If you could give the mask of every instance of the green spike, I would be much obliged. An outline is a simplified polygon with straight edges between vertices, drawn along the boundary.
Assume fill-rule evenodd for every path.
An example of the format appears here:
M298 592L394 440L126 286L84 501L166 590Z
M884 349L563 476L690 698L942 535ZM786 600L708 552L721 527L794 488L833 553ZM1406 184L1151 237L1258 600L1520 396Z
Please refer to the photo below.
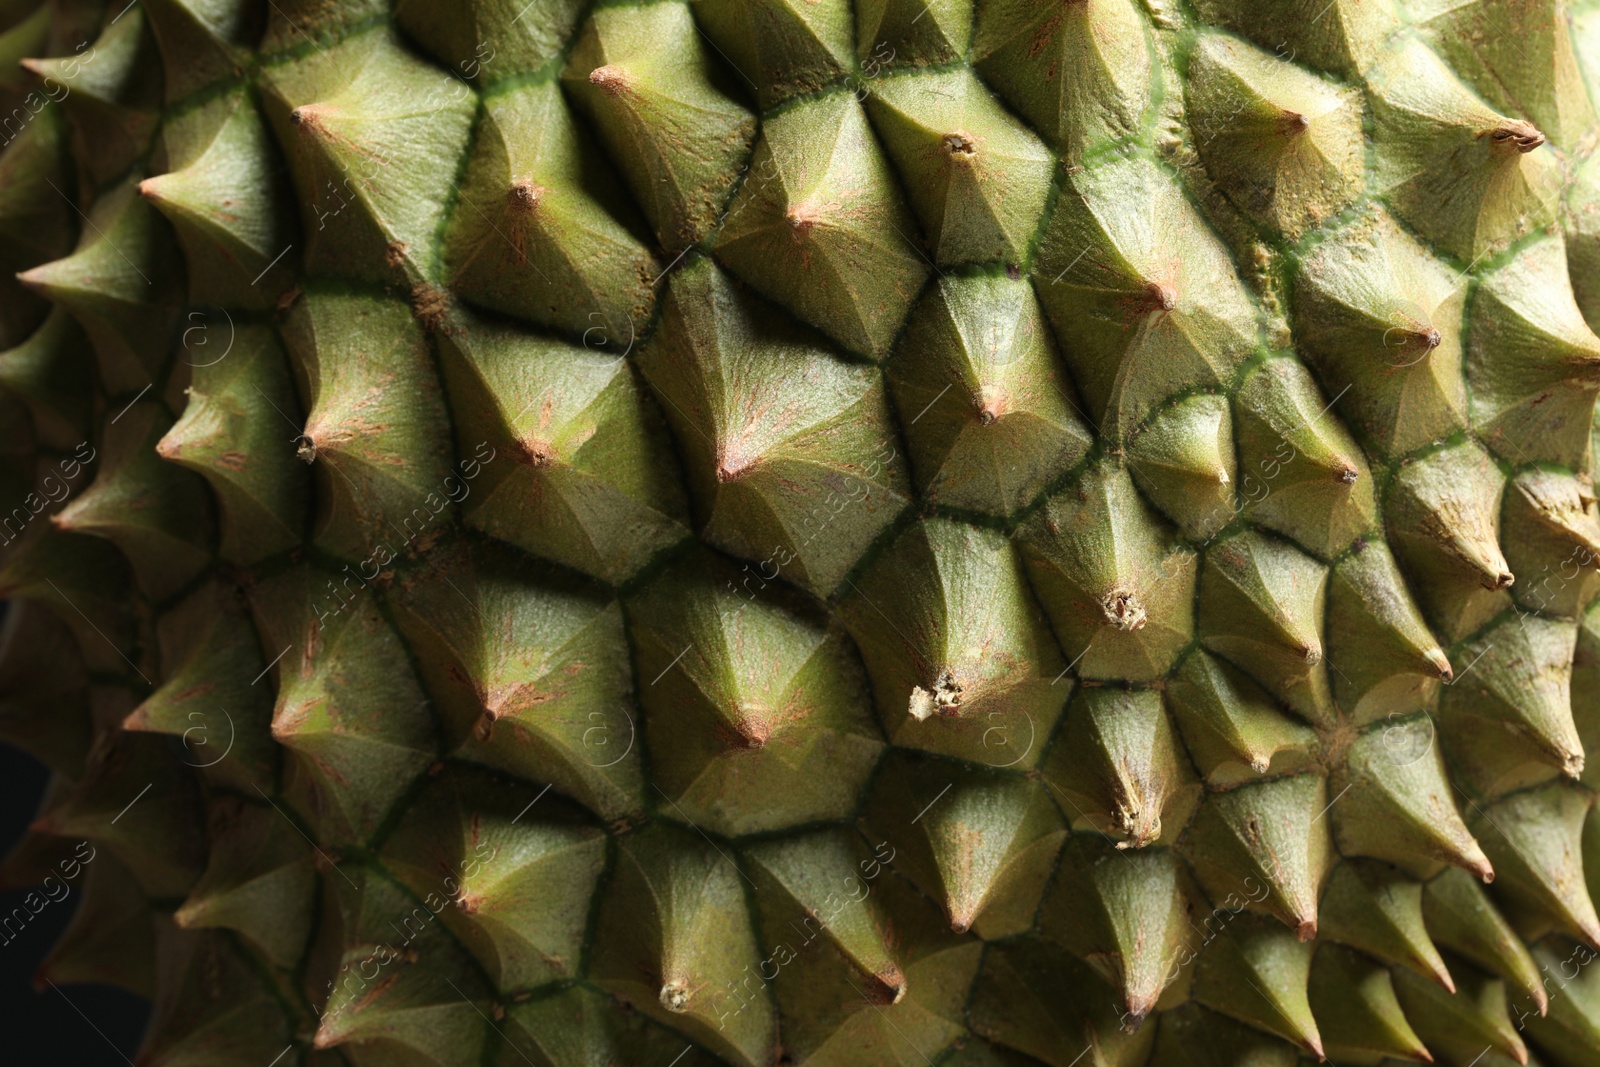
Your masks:
M857 55L864 73L875 76L877 70L897 63L923 65L949 62L966 54L970 43L973 20L973 0L865 0L857 0L855 34Z
M706 42L694 25L688 4L676 1L635 7L605 6L590 16L573 47L561 76L566 88L597 127L601 138L664 248L679 249L701 242L715 224L757 129L754 117L719 85Z
M1579 616L1597 592L1596 565L1600 560L1600 520L1597 516L1593 483L1587 475L1581 477L1535 468L1515 475L1504 497L1501 528L1509 565L1521 577L1511 590L1520 607L1546 614L1567 617Z
M0 313L0 342L12 347L32 332L49 310L45 302L23 288L9 275L71 253L80 223L73 204L62 194L70 188L66 122L56 109L41 105L40 114L14 135L7 126L4 151L0 153L0 269L7 298ZM49 18L51 8L41 3L37 13Z
M1198 153L1209 175L1237 209L1253 220L1294 240L1347 206L1361 191L1363 161L1362 112L1356 91L1338 89L1319 78L1228 35L1207 32L1199 37L1189 62L1185 102Z
M899 855L895 844L881 840L869 851L856 835L832 831L756 846L748 852L761 917L762 959L740 973L738 983L727 983L724 1008L730 1020L762 1003L764 985L772 986L787 1052L798 1061L832 1065L855 1063L866 1049L880 1049L901 1063L916 1060L915 1053L932 1054L967 1033L964 1023L967 990L976 974L982 950L977 939L953 934L943 910L886 866Z
M1522 1065L1530 1063L1526 1046L1508 1014L1504 982L1487 978L1471 967L1451 967L1458 981L1458 991L1448 995L1436 985L1403 970L1391 972L1395 993L1409 1023L1438 1061L1453 1067L1464 1067L1490 1052L1501 1054Z
M461 473L485 479L475 486L460 482L450 495L459 494L469 526L615 584L629 579L662 550L686 537L687 508L665 426L623 360L608 352L535 337L459 316L457 326L439 339L443 379L454 401L458 448Z
M535 0L531 3L500 0L401 0L394 7L394 18L409 36L452 72L478 84L542 70L562 53L575 32L586 6L583 0Z
M90 207L77 249L69 256L40 265L17 275L22 284L71 311L88 335L96 354L102 387L111 395L142 391L161 375L169 358L169 331L186 273L168 223L136 195L136 181L131 179L110 189Z
M1501 915L1480 881L1456 867L1448 869L1424 885L1423 906L1428 933L1438 945L1469 960L1475 965L1504 979L1517 993L1517 998L1531 1000L1541 1015L1545 1011L1548 997L1535 964L1522 940Z
M271 69L263 86L266 110L289 164L306 238L304 261L307 270L380 282L414 284L437 273L429 255L449 201L478 100L469 86L410 54L381 27Z
M272 329L259 325L219 323L206 318L190 328L187 357L192 381L182 416L155 447L161 457L204 476L217 496L221 530L219 554L230 561L248 565L299 545L304 537L310 477L295 455L296 435L304 421L282 346Z
M156 129L162 90L161 68L153 37L148 33L142 8L105 22L88 54L39 59L22 59L22 66L45 83L67 87L60 101L71 124L73 151L92 184L100 187L115 178L144 153Z
M1199 600L1199 629L1203 646L1244 669L1298 715L1315 725L1331 721L1334 714L1322 634L1327 569L1289 544L1251 531L1214 543L1206 553Z
M585 346L627 345L647 328L655 298L654 284L663 271L639 235L642 229L614 176L582 139L581 130L564 101L558 83L552 82L518 88L489 98L444 247L452 288L470 302L582 336Z
M712 43L740 77L753 89L759 106L764 110L792 96L813 92L851 71L853 24L851 5L843 0L695 0L695 14Z
M1220 789L1246 782L1260 775L1288 773L1306 768L1316 757L1318 749L1315 732L1283 714L1264 690L1230 664L1202 650L1196 650L1168 683L1167 702L1186 749L1209 786Z
M86 840L74 843L62 873L78 876L82 899L64 932L33 975L34 986L93 983L121 987L140 997L153 998L157 988L154 960L154 915L133 875L108 851L98 850Z
M124 729L163 734L177 738L183 747L182 762L201 771L208 781L249 794L252 788L271 788L279 757L271 737L272 697L265 687L252 684L266 665L239 590L210 584L195 591L160 621L158 632L163 648L164 681L121 724Z
M336 919L318 935L339 956L328 995L320 1010L312 1046L318 1049L353 1047L360 1057L391 1063L474 1062L483 1054L490 1008L499 1013L479 973L437 917L451 903L442 885L418 899L375 872L350 866L336 869L341 876L324 879L337 900Z
M89 680L81 654L71 630L42 605L20 599L9 604L4 618L0 620L0 739L29 753L56 773L74 779L81 778L90 749L92 729L88 690Z
M737 556L759 560L763 579L768 567L823 597L834 591L852 565L905 507L911 492L902 466L895 462L897 445L881 376L874 368L837 359L813 332L795 326L733 285L709 260L697 260L672 278L656 335L640 355L639 367L660 398L684 450L690 485L705 519L703 538Z
M162 462L154 447L173 424L161 405L144 400L125 410L106 426L103 460L92 484L51 520L61 530L103 537L115 543L129 558L142 590L154 600L164 600L194 578L210 562L214 527L212 507L202 482L192 474Z
M1253 1027L1247 1027L1221 1014L1211 1011L1191 1002L1161 1013L1159 1033L1149 1067L1295 1067L1301 1061L1298 1051L1292 1046Z
M971 71L965 70L886 79L875 84L866 102L868 112L904 182L940 266L998 260L1014 266L1023 263L1050 189L1054 160L1045 145L1029 129L1005 112Z
M141 5L163 54L167 101L178 101L214 82L242 74L263 28L265 11L243 0L159 0Z
M763 960L758 977L747 975L731 989L730 1012L741 1012L758 989L772 981L765 969L771 964L777 973L802 956L813 973L842 969L860 996L845 999L834 1011L898 1005L911 989L887 932L881 906L885 861L899 856L899 849L885 841L871 853L859 836L844 830L829 830L751 847L747 855L763 918L762 939L784 949ZM784 1021L804 1029L813 1010L798 1011L793 999L803 991L785 982L778 998ZM828 966L810 958L813 953L828 957Z
M864 807L865 818L877 836L889 841L896 851L896 865L943 908L953 933L965 933L971 928L987 939L1015 935L1028 930L1066 832L1044 786L1034 781L913 757L900 757L879 774Z
M1568 280L1564 244L1558 236L1521 248L1514 258L1484 279L1476 293L1468 320L1467 378L1473 426L1482 440L1504 460L1516 464L1543 461L1578 468L1588 453L1591 422L1600 381L1600 341L1584 322Z
M1212 538L1238 514L1234 488L1238 478L1231 412L1226 397L1205 393L1197 394L1159 412L1130 438L1127 448L1128 465L1139 487L1190 539L1203 542Z
M980 74L1071 163L1079 163L1089 151L1105 142L1130 139L1143 131L1152 103L1154 74L1149 33L1136 5L1128 0L1095 0L1067 5L1040 5L1024 0L1003 0L979 5L972 43L972 58Z
M63 533L42 522L0 563L0 599L37 602L47 607L72 630L89 670L119 674L138 667L127 655L136 653L137 623L130 609L131 577L126 559L111 543L101 538ZM9 535L10 526L0 527Z
M887 551L857 579L839 605L840 617L857 643L867 667L881 724L891 743L1000 767L1033 768L1062 711L1071 684L1063 679L1066 666L1029 591L1011 545L999 534L940 519L927 519L906 528Z
M1072 173L1043 236L1035 270L1041 300L1059 337L1070 370L1100 431L1114 441L1124 438L1171 395L1195 386L1228 386L1256 343L1256 315L1224 246L1210 231L1174 181L1150 161L1135 157ZM1128 0L1093 0L1067 7L1061 23L1117 7Z
M1395 994L1388 969L1339 944L1320 946L1313 957L1308 985L1308 999L1320 1030L1326 1033L1326 1054L1336 1059L1352 1058L1359 1062L1363 1058L1385 1056L1426 1063L1434 1060L1408 1023Z
M1547 983L1555 994L1551 999L1549 1014L1541 1017L1513 1002L1512 1011L1520 1028L1526 1022L1528 1034L1535 1046L1563 1067L1593 1067L1600 1062L1600 969L1589 966L1596 959L1593 949L1558 938L1551 938L1534 946L1533 952Z
M1013 515L1086 454L1093 436L1079 416L1070 384L1054 352L1035 295L1026 281L984 275L965 277L943 276L915 308L905 335L884 370L908 443L916 487L929 499L945 505L1001 515Z
M1470 440L1400 466L1386 500L1387 536L1396 556L1409 577L1428 618L1451 642L1470 634L1511 604L1506 590L1515 578L1502 552L1497 528L1505 477L1482 447Z
M153 1006L151 1024L138 1054L140 1062L172 1067L203 1067L207 1064L254 1062L281 1052L289 1046L295 1023L263 977L255 960L219 933L179 931L164 923L159 926L155 947L158 995Z
M1077 481L1051 497L1023 525L1018 534L1023 559L1063 647L1081 677L1144 681L1162 678L1194 636L1193 602L1197 558L1139 495L1126 468L1108 460L1087 469Z
M651 680L639 689L657 787L671 802L673 815L717 833L735 836L848 817L883 749L860 662L845 633L810 602L779 586L748 589L748 580L734 566L707 553L677 565L627 602L638 677Z
M1424 886L1387 865L1359 859L1345 859L1334 868L1319 905L1319 933L1328 940L1351 946L1391 966L1404 967L1439 984L1446 992L1455 992L1454 982L1430 935L1423 913Z
M1086 687L1073 694L1059 740L1052 746L1043 768L1045 780L1065 804L1064 812L1075 829L1096 831L1115 839L1118 848L1141 848L1154 841L1170 842L1188 821L1200 792L1157 691Z
M1326 418L1329 406L1309 372L1294 359L1274 359L1261 364L1248 376L1235 398L1235 429L1242 469L1257 471L1261 489L1241 483L1244 518L1286 535L1322 558L1336 555L1375 524L1376 512L1372 479L1362 452L1338 420Z
M1039 915L1039 931L1088 963L1117 991L1119 1006L1126 1007L1126 1022L1135 1027L1151 1013L1167 988L1175 981L1186 959L1193 958L1187 926L1192 905L1187 878L1176 855L1165 847L1123 851L1094 836L1073 835L1066 844L1056 880L1046 894Z
M1325 1059L1323 1041L1307 998L1307 986L1312 964L1312 946L1296 940L1293 934L1265 917L1241 916L1233 920L1197 963L1193 996L1198 1003L1280 1037L1310 1052L1320 1061Z
M238 931L260 948L276 965L291 969L300 958L312 920L317 878L313 853L307 852L297 827L272 807L248 804L236 797L222 796L211 801L208 837L211 847L205 871L173 918L181 929L227 928Z
M82 386L92 379L92 358L82 331L70 314L60 308L55 308L22 344L0 353L0 389L10 391L26 404L40 444L69 452L81 442L87 441L95 395Z
M1359 213L1303 259L1296 276L1296 331L1303 341L1300 348L1329 391L1338 394L1339 411L1390 455L1403 455L1464 427L1468 402L1462 376L1461 320L1466 288L1460 275L1446 267L1380 209Z
M310 408L296 446L298 458L312 466L319 501L315 545L342 558L370 560L382 553L393 559L433 533L455 497L449 484L447 418L426 338L400 302L373 296L326 292L300 297L285 324L283 337ZM285 420L284 430L292 435L295 429Z
M643 810L640 738L633 709L629 653L620 606L591 587L492 544L472 544L470 551L441 547L430 557L428 568L405 576L388 601L399 627L417 656L419 672L438 711L447 746L462 758L551 785L611 821L628 820Z
M432 762L435 754L434 724L398 634L382 616L372 592L349 585L349 577L301 565L253 586L251 597L264 655L272 655L278 687L272 722L272 738L291 751L288 794L310 818L324 841L367 838L413 777Z
M170 171L139 182L138 192L170 221L184 250L192 300L234 307L271 309L294 281L294 260L288 253L295 240L287 183L265 122L246 92L237 91L167 122L162 133Z
M802 102L765 122L744 182L732 202L714 248L719 260L754 288L838 341L845 349L876 359L886 356L906 314L930 272L930 264L916 243L916 221L900 199L896 179L859 104L851 94L839 93Z
M1600 946L1600 922L1584 879L1581 840L1583 824L1592 800L1588 794L1560 782L1531 791L1514 794L1475 811L1477 832L1498 874L1497 893L1524 916L1526 926L1552 927L1592 946Z
M1332 568L1328 585L1327 642L1335 696L1342 710L1358 724L1434 706L1442 682L1449 683L1454 677L1452 666L1414 604L1387 546L1380 540L1356 543L1355 550Z
M605 836L579 808L522 784L503 783L478 771L450 768L436 777L409 810L383 849L388 868L421 899L436 893L450 900L438 918L483 965L495 987L502 990L529 988L577 974L590 902L605 861Z
M1595 120L1595 113L1586 96L1569 28L1567 5L1559 0L1532 0L1513 13L1481 0L1447 5L1435 2L1422 8L1420 22L1434 45L1461 75L1496 106L1527 115L1550 133L1558 144L1570 151Z
M495 1024L503 1036L505 1053L495 1063L530 1063L555 1067L590 1067L595 1064L670 1063L674 1055L683 1057L677 1067L719 1067L724 1062L699 1047L686 1044L677 1033L651 1023L636 1014L620 1012L614 1000L586 986L576 986L549 997L514 1002L507 1006L505 1020Z
M1426 45L1415 38L1387 52L1371 76L1377 170L1374 181L1396 213L1425 237L1462 260L1474 260L1556 220L1563 180L1559 158L1544 145L1545 135L1532 122L1503 115L1484 105Z
M1244 904L1278 918L1304 942L1316 937L1318 900L1334 853L1324 814L1328 803L1325 781L1319 774L1309 773L1240 786L1231 792L1207 794L1180 847L1203 887L1213 899L1228 898L1224 906L1233 912Z
M1093 1064L1097 1067L1137 1067L1148 1061L1156 1027L1128 1030L1133 1018L1119 1012L1116 993L1088 966L1052 944L1033 936L995 944L986 954L974 988L970 1014L972 1028L985 1037L1021 1051L1054 1067Z
M190 772L175 765L165 744L154 738L124 734L112 736L94 748L84 778L66 802L35 820L32 828L58 836L90 839L125 863L146 895L158 897L183 896L198 878L206 857L200 817L199 791Z
M1196 5L1201 18L1239 32L1286 61L1294 61L1356 79L1378 53L1380 47L1400 22L1398 6L1388 0L1293 0L1264 9L1248 0L1202 0Z
M1467 772L1490 793L1510 786L1509 775L1523 758L1530 758L1576 779L1585 766L1584 749L1573 721L1570 693L1571 664L1576 640L1576 625L1530 616L1505 619L1467 643L1456 658L1464 664L1462 677L1443 690L1439 708L1441 730L1449 756L1458 773ZM1507 741L1521 742L1513 749L1506 749Z
M622 839L613 874L601 902L590 970L591 981L646 1015L685 1033L721 1057L748 1067L770 1067L776 1022L770 1000L757 997L741 1011L728 1013L722 986L740 980L744 968L763 958L748 916L745 894L748 876L725 854L689 831L657 826Z

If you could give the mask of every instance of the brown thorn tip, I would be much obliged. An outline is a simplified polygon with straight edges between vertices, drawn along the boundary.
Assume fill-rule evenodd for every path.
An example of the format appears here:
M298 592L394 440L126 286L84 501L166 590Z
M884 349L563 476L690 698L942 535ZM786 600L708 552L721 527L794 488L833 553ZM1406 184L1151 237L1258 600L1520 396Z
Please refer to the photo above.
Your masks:
M1336 473L1337 480L1346 485L1352 485L1359 479L1359 472L1354 468L1350 466L1343 466Z
M1545 143L1545 137L1533 124L1526 121L1512 119L1489 132L1492 144L1496 147L1504 150L1525 153L1533 151Z
M508 191L508 205L511 209L524 213L531 213L538 207L548 190L534 182L523 180L514 183Z
M609 96L615 96L627 89L630 80L626 72L620 67L613 65L605 65L591 71L588 80Z
M907 991L907 982L904 974L897 966L891 963L882 971L871 975L868 984L871 1000L884 1005L892 1005L900 1003Z
M1453 669L1442 649L1433 648L1424 653L1424 657L1438 672L1443 681L1448 682L1454 678Z
M1506 571L1501 571L1494 577L1493 584L1488 587L1497 590L1511 587L1514 583L1515 579L1513 573Z
M734 726L734 732L744 748L751 750L760 750L767 744L771 734L771 727L765 720L754 714L745 714Z
M951 132L944 137L944 142L951 156L958 159L973 157L976 153L976 142L969 136L960 132Z
M317 448L316 443L312 437L303 433L295 442L296 450L296 457L308 465L314 462L317 456Z
M550 466L554 460L554 453L550 443L530 437L516 442L516 457L519 462L537 469L542 469Z
M1317 921L1313 918L1311 919L1304 919L1299 922L1296 928L1296 932L1298 937L1301 942L1308 942L1314 940L1317 934Z
M675 1013L681 1013L688 1010L691 996L687 982L681 978L674 978L665 983L660 990L659 999L662 1005L668 1010Z
M159 185L155 178L146 178L137 183L137 192L144 198L148 200L155 200L160 198L159 193Z
M1111 591L1101 601L1102 612L1107 622L1124 632L1133 632L1142 629L1147 619L1147 615L1135 591L1118 588Z
M1149 310L1172 311L1177 307L1177 293L1171 286L1152 281L1147 283L1145 287L1146 305Z
M818 207L810 204L799 204L789 209L786 213L785 217L794 235L798 238L806 238L821 219L822 213Z

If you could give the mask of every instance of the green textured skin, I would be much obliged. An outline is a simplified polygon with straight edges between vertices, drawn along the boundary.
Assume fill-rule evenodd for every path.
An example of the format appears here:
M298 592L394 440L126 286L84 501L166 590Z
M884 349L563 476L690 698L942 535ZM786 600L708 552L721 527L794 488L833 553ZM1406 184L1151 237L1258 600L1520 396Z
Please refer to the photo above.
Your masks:
M1593 0L405 0L0 0L0 734L54 773L35 822L0 868L5 887L81 885L85 899L38 981L122 984L156 1005L138 1065L370 1067L1038 1067L1290 1067L1306 1061L1600 1067L1600 761L1600 530L1593 445L1600 355L1600 4Z

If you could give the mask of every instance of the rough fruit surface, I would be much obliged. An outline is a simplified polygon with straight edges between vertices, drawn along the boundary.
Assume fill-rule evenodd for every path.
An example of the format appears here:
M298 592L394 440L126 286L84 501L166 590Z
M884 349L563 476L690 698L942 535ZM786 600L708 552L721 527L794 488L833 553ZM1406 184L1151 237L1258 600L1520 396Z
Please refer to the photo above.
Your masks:
M0 733L55 773L32 828L0 867L3 884L78 883L82 905L38 980L122 984L155 1004L138 1064L377 1067L917 1067L1293 1067L1296 1063L1600 1066L1600 760L1600 531L1593 442L1600 371L1600 4L1573 0L214 0L0 2Z

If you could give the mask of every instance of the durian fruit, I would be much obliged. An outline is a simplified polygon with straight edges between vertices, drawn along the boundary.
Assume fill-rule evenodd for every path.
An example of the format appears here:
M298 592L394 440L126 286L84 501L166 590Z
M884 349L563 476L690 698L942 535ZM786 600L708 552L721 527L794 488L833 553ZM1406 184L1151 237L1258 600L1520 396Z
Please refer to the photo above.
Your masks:
M0 0L0 737L48 766L52 784L0 874L35 909L78 887L83 901L38 981L118 983L154 1005L138 1067L691 1067L1295 1067L1304 1063L1600 1066L1600 518L1595 481L1600 338L1600 3L1595 0L587 0Z

